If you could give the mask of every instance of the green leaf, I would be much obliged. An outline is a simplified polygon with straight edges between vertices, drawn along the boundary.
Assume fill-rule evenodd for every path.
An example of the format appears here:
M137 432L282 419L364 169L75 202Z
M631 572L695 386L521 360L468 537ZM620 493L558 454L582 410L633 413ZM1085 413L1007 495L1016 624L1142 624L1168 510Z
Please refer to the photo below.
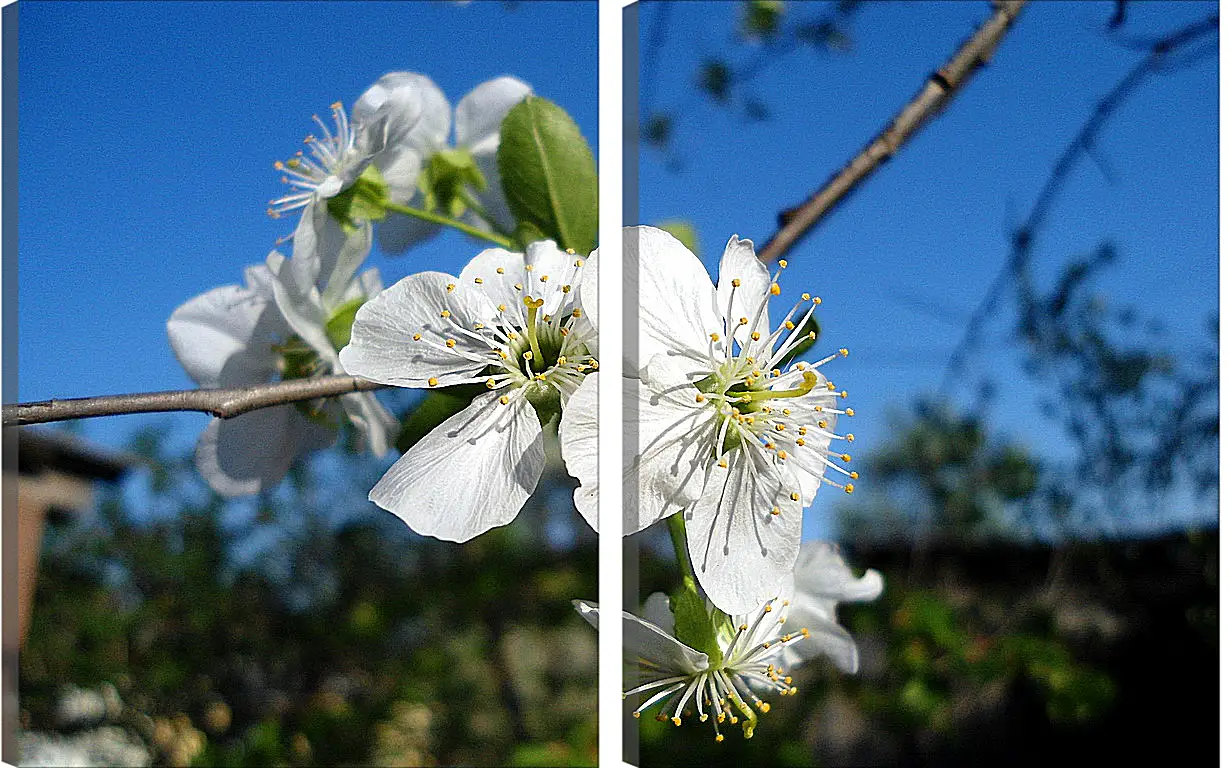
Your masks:
M670 597L670 606L675 620L674 635L683 643L695 649L706 653L713 664L719 664L723 656L714 629L714 624L705 601L694 591L681 586Z
M676 238L694 254L699 258L700 254L698 246L698 236L694 227L690 222L680 219L662 221L655 225L658 229L668 232Z
M559 247L587 255L595 246L598 226L596 165L591 150L575 123L564 110L549 100L535 96L530 96L509 112L502 123L497 160L504 193L510 208L518 223L517 233L538 233L555 240Z
M350 342L351 331L355 316L358 310L366 301L366 297L359 297L344 304L336 309L326 322L325 330L328 337L336 350L340 350Z

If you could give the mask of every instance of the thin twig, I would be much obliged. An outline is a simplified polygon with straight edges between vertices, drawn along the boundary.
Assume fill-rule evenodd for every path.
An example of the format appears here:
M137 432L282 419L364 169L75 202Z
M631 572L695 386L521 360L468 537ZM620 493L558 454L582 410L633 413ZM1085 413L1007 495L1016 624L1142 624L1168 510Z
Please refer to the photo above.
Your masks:
M1163 70L1168 57L1218 31L1219 15L1215 12L1205 19L1185 27L1152 43L1150 50L1101 100L1059 157L1024 222L1012 235L1011 251L966 325L961 339L954 348L946 364L939 391L949 391L983 325L993 313L1012 278L1024 270L1037 236L1061 189L1081 156L1089 152L1107 121L1122 105L1128 96L1140 87L1149 75Z
M386 385L351 376L328 376L318 378L293 380L270 384L226 389L203 389L115 395L3 405L3 426L7 427L104 416L154 412L197 411L225 419L267 407L382 388Z
M882 132L867 145L842 169L802 204L779 214L779 229L760 250L759 255L764 262L778 260L869 175L894 154L932 117L942 110L977 70L987 63L1022 9L1026 0L1004 0L995 4L993 14L962 45L944 66L930 75L921 89Z

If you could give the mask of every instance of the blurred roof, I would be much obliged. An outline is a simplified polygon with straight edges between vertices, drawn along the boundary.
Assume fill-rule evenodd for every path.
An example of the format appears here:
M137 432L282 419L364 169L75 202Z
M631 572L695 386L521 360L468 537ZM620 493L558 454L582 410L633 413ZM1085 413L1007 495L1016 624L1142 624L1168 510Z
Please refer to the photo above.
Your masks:
M142 459L136 455L103 448L92 444L65 431L29 428L22 428L18 431L17 444L17 468L20 475L34 475L49 471L55 471L90 480L116 481L132 467L144 463Z

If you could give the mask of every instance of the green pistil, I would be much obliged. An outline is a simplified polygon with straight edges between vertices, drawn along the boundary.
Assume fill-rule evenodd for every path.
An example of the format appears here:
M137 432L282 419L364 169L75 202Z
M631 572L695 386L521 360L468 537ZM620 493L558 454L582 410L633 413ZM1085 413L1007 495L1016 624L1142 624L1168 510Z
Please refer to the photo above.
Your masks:
M818 376L812 371L806 371L803 375L804 380L801 386L793 389L785 390L774 390L768 389L749 391L740 394L738 400L743 403L749 403L761 400L800 397L810 393L818 381Z
M537 335L537 327L536 323L538 310L545 302L541 299L535 300L530 297L524 297L524 302L528 310L528 315L526 331L533 357L532 362L532 368L539 372L545 369L545 361Z

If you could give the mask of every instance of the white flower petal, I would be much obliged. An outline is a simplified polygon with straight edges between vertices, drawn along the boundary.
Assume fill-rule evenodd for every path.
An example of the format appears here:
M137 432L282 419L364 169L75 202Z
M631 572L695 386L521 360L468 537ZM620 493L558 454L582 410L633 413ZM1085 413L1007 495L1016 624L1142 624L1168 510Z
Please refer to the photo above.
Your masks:
M653 623L648 622L628 612L622 611L622 641L625 659L629 662L629 666L636 664L642 659L664 670L674 670L683 675L695 675L709 668L709 661L707 655L684 644ZM598 606L591 602L576 600L572 602L580 615L594 627L598 627Z
M669 604L669 598L664 592L654 592L647 597L644 603L641 614L644 619L659 627L668 634L673 635L674 629L674 616Z
M588 375L564 406L558 430L562 457L569 474L579 480L580 485L574 492L574 499L577 509L594 530L598 531L598 376Z
M841 671L851 674L857 671L859 663L858 649L851 635L837 623L813 611L806 605L799 605L795 596L795 603L791 605L790 617L787 621L786 628L791 633L805 627L810 635L783 649L782 657L786 667L794 667L821 655L827 656Z
M376 456L383 456L391 448L401 424L377 399L374 392L360 392L343 396L339 400L346 415L359 432L364 446Z
M512 522L537 484L544 464L541 428L535 411L523 397L516 397L507 405L498 404L499 392L481 393L468 407L443 422L402 456L371 490L369 500L400 517L415 532L449 541L464 542L492 528Z
M687 381L677 364L664 355L657 355L644 370L640 379L635 381L636 393L634 411L625 414L625 434L637 436L637 452L634 464L625 471L624 535L638 531L679 511L701 497L704 488L707 466L716 462L716 443L719 428L710 406L696 400L699 391Z
M341 364L347 373L391 385L411 387L445 386L469 379L486 367L487 363L474 357L490 354L490 346L470 337L476 323L492 325L495 311L484 294L459 282L458 278L438 272L423 272L405 278L367 302L356 313L349 344L340 352ZM444 343L450 338L456 341L455 347L449 349ZM418 343L412 338L419 333L424 336Z
M297 457L313 449L331 444L335 438L335 430L311 422L291 405L261 409L229 419L213 419L199 439L195 455L196 467L212 489L225 496L246 495L270 489L277 485Z
M272 285L275 302L285 320L297 335L311 347L330 367L336 359L337 354L325 330L327 316L316 284L318 263L313 260L301 261L286 258L274 250L267 256L266 263L274 278Z
M469 147L474 154L494 154L498 146L498 139L501 123L511 109L532 93L531 87L514 77L502 76L478 85L458 103L456 110L456 142L458 146Z
M493 221L497 228L506 233L510 233L515 229L516 221L507 202L502 185L502 178L499 172L496 153L493 151L474 155L475 164L487 183L486 189L481 191L473 190L474 197ZM465 215L468 222L483 230L489 230L491 226L471 210Z
M269 297L236 285L217 288L190 300L176 309L168 320L167 331L173 351L191 378L201 387L229 387L267 382L276 372L279 357L272 347L279 335L285 332L286 326Z
M375 144L383 149L375 161L379 169L382 160L408 148L416 150L423 158L444 147L449 133L451 117L448 101L433 81L424 75L408 72L391 72L383 76L358 98L352 110L354 122L370 130L378 130L381 140Z
M638 264L637 270L625 270L624 299L630 303L638 303L640 324L638 359L628 361L634 370L638 370L656 354L663 353L683 357L704 365L709 361L709 334L724 332L721 320L713 310L714 288L702 264L684 245L667 232L651 227L624 228L624 253L627 263Z
M729 239L720 263L716 311L723 316L729 311L728 321L736 325L742 317L748 318L748 325L735 327L735 339L741 345L746 344L751 331L758 331L762 337L767 337L770 329L767 306L760 307L768 293L771 280L768 270L756 257L752 241L734 235ZM736 279L741 283L736 289L732 283ZM731 293L734 302L731 307Z
M868 569L861 578L857 578L841 556L838 548L829 542L814 540L802 544L795 569L795 590L800 593L835 602L868 601L878 598L883 588L883 576L875 569Z
M776 597L791 578L801 539L802 515L800 504L790 499L790 479L764 455L747 453L760 448L748 447L727 453L728 470L711 464L703 496L690 507L686 521L688 549L700 585L713 603L727 614L747 613ZM779 515L770 514L773 507L779 508Z
M524 285L527 275L525 269L525 255L500 248L485 248L466 264L459 277L459 282L467 286L473 286L485 293L494 305L504 305L514 315L519 312L523 313L523 296L522 289L514 288L517 283Z
M304 277L309 277L319 291L325 308L341 304L340 297L348 287L355 272L370 253L372 241L371 222L363 222L354 233L346 234L323 205L307 207L294 233L292 262L301 265Z

